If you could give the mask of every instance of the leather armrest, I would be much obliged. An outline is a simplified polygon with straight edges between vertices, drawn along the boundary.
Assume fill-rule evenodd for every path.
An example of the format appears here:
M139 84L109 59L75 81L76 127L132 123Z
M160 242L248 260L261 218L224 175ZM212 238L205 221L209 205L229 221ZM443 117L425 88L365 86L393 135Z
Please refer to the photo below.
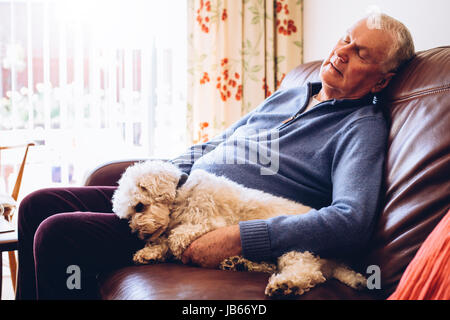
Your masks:
M86 186L118 186L118 181L123 173L127 168L135 163L140 161L144 161L146 159L130 159L128 160L112 161L100 165L89 172L86 176L84 184Z

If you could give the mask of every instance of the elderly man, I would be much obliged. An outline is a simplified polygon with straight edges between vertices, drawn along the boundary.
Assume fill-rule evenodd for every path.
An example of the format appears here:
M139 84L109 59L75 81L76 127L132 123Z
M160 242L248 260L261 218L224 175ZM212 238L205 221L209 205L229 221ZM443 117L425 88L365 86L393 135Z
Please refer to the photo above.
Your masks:
M207 267L215 267L226 257L242 254L250 260L272 260L289 250L310 251L326 256L343 256L363 248L371 233L379 200L387 133L386 124L379 106L373 102L374 95L386 87L399 67L414 55L414 46L409 32L401 23L386 15L371 15L353 25L337 43L321 67L320 73L321 83L310 84L305 88L296 88L277 92L263 103L259 108L242 119L228 130L226 134L209 142L218 149L229 147L224 139L235 131L247 128L278 128L280 149L278 174L271 176L257 176L255 169L256 165L243 168L204 163L203 157L193 163L186 161L186 155L174 160L184 171L199 168L225 175L234 181L303 203L315 208L306 214L295 216L282 216L266 220L241 222L239 226L226 227L209 233L192 243L183 255L183 262L190 262ZM280 116L288 119L281 126ZM262 116L271 113L272 117Z
M214 268L225 258L239 253L252 260L271 260L290 250L307 250L325 256L350 254L364 246L371 233L379 200L388 127L379 106L374 101L374 95L386 87L398 68L414 55L414 47L408 30L399 22L385 15L368 17L354 24L339 41L323 64L320 72L321 82L309 84L304 87L277 91L256 109L238 121L221 135L204 144L194 146L185 153L172 161L187 173L200 168L219 175L223 175L243 185L304 203L314 209L305 214L296 216L281 216L271 219L242 222L238 225L215 230L194 241L183 254L183 262ZM97 297L96 274L102 271L132 263L132 255L145 244L130 232L127 221L118 219L112 212L111 198L115 187L45 188L23 198L19 211L18 229L19 239L19 267L17 291L17 299L85 299ZM254 161L239 161L235 164L222 163L223 154L239 156L248 152L246 143L234 143L251 138L261 130L274 133L267 142L277 144L277 170L268 176L260 174L264 165ZM81 280L69 283L69 276L78 270Z

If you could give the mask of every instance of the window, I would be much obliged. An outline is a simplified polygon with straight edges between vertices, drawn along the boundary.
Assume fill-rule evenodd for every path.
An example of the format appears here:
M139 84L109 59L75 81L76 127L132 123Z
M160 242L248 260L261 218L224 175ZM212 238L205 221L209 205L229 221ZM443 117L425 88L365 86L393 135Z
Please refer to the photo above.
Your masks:
M82 183L88 171L103 162L128 158L173 157L182 152L186 146L185 136L186 106L186 1L172 0L157 1L107 0L85 1L78 0L23 1L0 1L0 146L35 141L38 145L31 148L21 191L21 196L42 187L77 185ZM18 165L5 153L0 162L0 190L10 193Z

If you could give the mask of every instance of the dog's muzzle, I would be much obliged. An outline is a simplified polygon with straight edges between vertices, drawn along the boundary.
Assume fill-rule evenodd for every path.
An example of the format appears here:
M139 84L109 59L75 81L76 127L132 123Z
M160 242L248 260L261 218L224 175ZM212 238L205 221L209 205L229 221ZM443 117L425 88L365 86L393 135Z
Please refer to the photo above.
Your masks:
M186 181L187 181L188 177L188 175L187 174L183 172L181 175L178 183L176 189L178 189L182 186L183 186Z

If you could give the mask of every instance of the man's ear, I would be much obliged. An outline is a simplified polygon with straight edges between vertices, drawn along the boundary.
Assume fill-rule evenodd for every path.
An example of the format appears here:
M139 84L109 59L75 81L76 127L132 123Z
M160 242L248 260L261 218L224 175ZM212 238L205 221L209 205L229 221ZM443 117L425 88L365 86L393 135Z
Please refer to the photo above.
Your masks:
M396 74L391 72L390 73L386 73L375 85L371 90L372 93L376 93L381 91L382 90L387 87L391 80Z

